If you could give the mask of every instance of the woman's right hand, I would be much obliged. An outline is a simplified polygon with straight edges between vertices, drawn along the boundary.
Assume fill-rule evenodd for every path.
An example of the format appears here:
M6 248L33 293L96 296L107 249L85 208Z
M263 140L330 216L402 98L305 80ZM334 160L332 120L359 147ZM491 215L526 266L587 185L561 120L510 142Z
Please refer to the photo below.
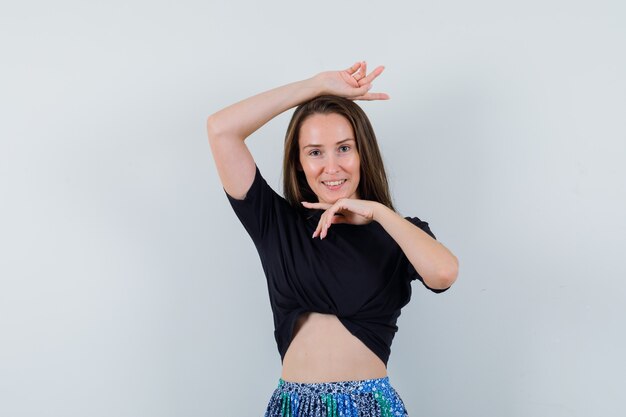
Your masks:
M305 80L290 83L253 96L231 105L209 116L207 120L207 131L212 152L224 190L235 199L243 199L254 180L256 169L255 162L249 150L244 142L246 138L274 117L289 109L323 94L330 94L344 97L353 100L384 100L390 98L385 93L369 93L372 81L382 73L385 67L379 66L370 74L366 74L366 62L358 62L346 70L323 72Z
M378 77L384 70L384 66L379 66L367 75L367 65L365 61L361 61L356 63L347 69L340 71L331 71L323 72L315 76L314 80L320 84L323 94L327 94L339 96L354 100L385 100L390 98L387 93L370 93L369 90L372 85L372 81Z

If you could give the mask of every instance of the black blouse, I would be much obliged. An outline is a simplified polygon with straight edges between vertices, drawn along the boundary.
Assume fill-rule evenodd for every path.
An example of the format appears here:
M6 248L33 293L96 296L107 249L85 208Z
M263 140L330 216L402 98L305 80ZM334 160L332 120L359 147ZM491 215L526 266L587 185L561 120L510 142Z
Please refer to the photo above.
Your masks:
M380 358L387 365L391 344L397 328L396 323L402 308L409 302L411 295L411 280L418 279L430 290L437 293L445 291L428 288L399 246L376 221L365 225L333 224L323 240L311 238L323 210L312 210L304 213L295 209L266 183L257 166L254 181L244 199L238 200L226 194L233 209L252 239L258 251L266 277L274 323L274 335L282 361L291 341L294 326L299 315L309 311L336 315L342 324ZM416 217L406 218L434 238L428 224Z

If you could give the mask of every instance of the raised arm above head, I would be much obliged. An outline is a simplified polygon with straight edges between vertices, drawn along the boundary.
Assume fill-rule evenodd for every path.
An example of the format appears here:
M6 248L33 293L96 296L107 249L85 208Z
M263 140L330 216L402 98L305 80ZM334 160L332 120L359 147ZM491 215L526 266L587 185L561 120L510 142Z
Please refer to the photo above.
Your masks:
M223 187L228 194L237 199L243 199L253 182L255 171L255 161L244 142L246 138L276 116L289 109L323 94L335 95L355 100L382 100L390 98L384 93L370 93L371 83L385 69L381 65L367 75L366 62L358 62L344 70L322 72L308 79L291 83L256 95L229 106L209 116L207 120L207 131L212 152Z

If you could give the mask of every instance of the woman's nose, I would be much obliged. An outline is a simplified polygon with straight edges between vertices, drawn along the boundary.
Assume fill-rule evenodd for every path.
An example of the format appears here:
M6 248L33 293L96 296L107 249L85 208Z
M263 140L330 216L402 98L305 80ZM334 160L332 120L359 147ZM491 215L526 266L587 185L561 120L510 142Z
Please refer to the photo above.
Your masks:
M333 155L329 155L326 161L325 170L325 172L329 174L333 174L339 171L339 165L337 160L335 156Z

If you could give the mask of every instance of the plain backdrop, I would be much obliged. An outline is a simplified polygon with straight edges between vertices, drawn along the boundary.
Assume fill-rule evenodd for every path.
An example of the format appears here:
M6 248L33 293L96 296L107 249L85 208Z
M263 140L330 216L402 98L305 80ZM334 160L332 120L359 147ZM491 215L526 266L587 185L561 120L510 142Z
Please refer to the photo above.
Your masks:
M437 296L414 282L412 302L402 311L388 369L390 377L412 416L603 417L624 415L626 281L626 165L626 7L622 1L332 1L94 1L16 1L0 6L0 416L13 417L261 416L281 373L266 285L255 247L230 209L218 179L206 137L205 118L222 107L259 92L365 59L370 67L387 66L372 90L390 93L390 101L361 103L377 130L398 211L428 221L436 236L460 259L460 275L452 290ZM291 112L283 113L249 138L249 146L270 185L280 191L282 141Z

